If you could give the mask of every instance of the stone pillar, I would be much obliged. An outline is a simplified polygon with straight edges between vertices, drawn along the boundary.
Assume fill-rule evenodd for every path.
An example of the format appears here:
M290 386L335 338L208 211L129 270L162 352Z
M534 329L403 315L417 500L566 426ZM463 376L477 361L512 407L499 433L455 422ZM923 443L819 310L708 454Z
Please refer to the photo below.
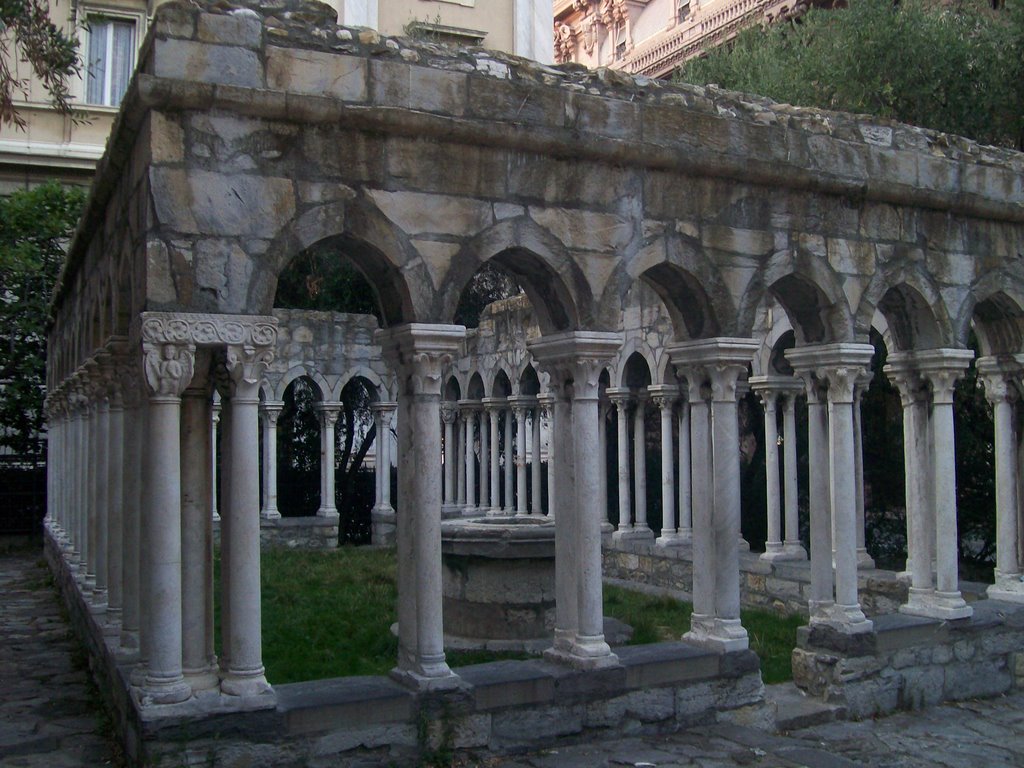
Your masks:
M599 483L600 497L599 506L603 512L602 533L609 534L614 531L614 527L609 518L607 458L607 421L611 403L605 398L599 402ZM551 467L553 466L551 456L551 448L549 443L549 472L548 477L549 497L549 504L551 498L552 476ZM551 412L546 401L543 406L546 414Z
M504 473L504 508L506 515L514 515L516 511L515 500L514 471L514 454L513 443L514 423L513 412L510 404L505 413L504 454L505 458Z
M515 504L516 516L522 517L528 515L527 496L527 474L526 470L527 450L526 417L528 408L532 398L524 396L518 396L510 399L516 425L515 456L516 480L516 495Z
M457 407L455 403L446 400L441 406L440 412L444 425L444 443L443 447L444 465L444 496L443 511L446 516L454 514L456 507L456 472L458 460L458 451L456 446L455 425L457 418Z
M96 462L95 457L98 427L98 405L96 400L95 361L90 361L86 364L87 376L87 383L85 392L86 400L81 441L82 512L81 527L81 585L83 593L90 602L95 585L96 505Z
M75 406L73 422L73 442L72 483L73 487L71 513L72 514L71 529L72 552L71 557L75 578L80 583L84 581L86 548L86 514L87 510L86 489L86 474L85 470L87 445L84 438L88 427L88 400L84 392L84 385L80 374L76 374L74 402Z
M400 502L398 531L399 659L393 675L402 682L419 690L457 687L459 681L446 664L443 644L441 538L441 499L440 473L431 470L440 454L440 425L441 372L459 350L465 335L463 326L408 324L377 331L376 339L398 380L398 418Z
M993 408L994 435L994 455L996 494L996 559L994 584L987 590L989 598L1024 603L1024 582L1022 578L1019 525L1017 444L1015 408L1019 398L1015 375L1009 367L993 356L978 359L977 368L984 384L986 396Z
M489 439L489 502L488 515L497 516L503 513L501 502L500 487L500 450L499 417L505 401L501 398L485 398L482 402L489 421L488 435Z
M216 457L218 441L218 426L220 421L221 407L219 396L215 391L211 411L210 438L212 449L210 473L211 477L211 490L210 503L211 517L214 522L220 522L217 498L217 462Z
M479 500L477 514L489 514L491 509L490 502L490 468L489 464L490 448L489 432L490 418L481 401L477 411L479 422Z
M140 388L136 370L127 366L121 376L121 389L125 407L123 443L122 490L122 549L123 553L122 570L123 581L120 644L123 649L130 653L139 649L140 605L140 579L141 457L144 429L144 413L140 401Z
M148 389L148 406L144 492L145 528L146 539L142 564L147 573L142 600L148 607L148 622L141 628L148 638L145 644L148 655L142 694L142 703L167 704L183 701L191 695L191 688L184 680L182 672L182 572L181 549L181 469L180 436L181 394L192 379L195 350L194 345L144 341L144 368Z
M124 549L123 545L124 517L123 467L124 461L124 403L121 374L125 367L124 358L127 353L127 340L117 339L108 346L112 356L111 380L110 388L107 477L106 481L109 503L108 507L107 612L108 626L113 634L119 634L123 607L124 569Z
M740 514L737 385L759 345L754 339L732 338L712 338L677 344L668 349L675 368L687 372L691 405L691 426L693 470L694 562L694 613L687 639L719 651L741 650L748 647L748 636L740 621L739 570ZM696 406L702 399L702 384L710 388L710 414ZM698 467L696 462L704 455L709 466ZM702 449L710 432L710 450ZM698 482L706 488L698 494Z
M555 396L550 393L537 397L548 421L548 506L547 512L549 520L555 520L555 487L556 483L555 468ZM601 469L606 472L601 486L602 496L601 509L608 510L608 477L603 457L607 455L607 451L602 452ZM601 530L611 530L611 526L605 522Z
M803 386L799 379L793 379L793 390L788 393L784 401L783 422L783 445L784 453L783 460L785 507L785 531L784 550L789 560L807 560L807 553L800 539L798 505L798 476L795 408L797 395Z
M690 446L691 435L690 404L687 399L682 399L680 403L678 423L679 505L677 539L681 545L692 545L693 532L692 521L691 455Z
M260 518L270 520L281 519L277 504L277 425L284 403L276 401L267 401L260 404L260 414L263 432L263 504L260 514Z
M575 558L577 578L577 618L575 639L567 648L564 642L550 650L548 656L585 669L618 665L618 660L604 639L603 626L601 550L601 525L603 514L598 502L598 430L599 380L602 370L621 345L621 337L617 334L589 332L568 332L538 339L528 343L528 347L541 368L548 370L553 384L564 394L568 380L572 379L571 424L575 494L574 513L568 514L559 508L556 517L556 563L562 553L558 546L575 530L576 546L569 551ZM568 423L556 413L560 433ZM564 522L572 526L567 531Z
M633 469L634 481L634 514L633 537L643 539L653 539L653 533L650 529L647 522L646 473L646 437L645 432L646 394L641 392L636 395L633 425L634 463Z
M472 516L478 514L475 447L477 413L479 409L479 401L467 400L460 403L461 415L465 425L464 446L463 452L464 464L465 502L462 514Z
M862 395L869 387L872 379L872 375L869 370L865 375L859 378L855 386L854 395L855 480L857 520L856 524L857 542L857 564L859 569L871 569L875 567L875 563L866 550L866 526L864 480L863 452L862 403Z
M777 405L778 392L768 387L759 387L759 382L751 381L751 385L760 397L764 406L764 437L766 468L766 498L767 528L766 551L761 555L761 559L771 561L783 554L781 526L781 495L778 453Z
M630 480L628 412L631 395L629 388L607 388L606 393L616 409L617 439L617 458L618 516L618 526L613 538L619 540L629 537L633 531Z
M535 402L532 412L531 423L531 447L530 452L531 474L531 499L530 510L532 514L543 515L542 492L542 486L541 429L540 406Z
M372 405L376 427L376 455L375 468L376 490L376 502L371 514L372 528L371 541L377 545L394 544L396 525L396 515L391 503L391 423L397 403L393 402L377 402Z
M455 471L456 477L456 505L459 515L463 513L466 507L466 479L466 432L467 428L466 419L466 413L462 406L462 401L458 402L456 428L457 458Z
M558 428L552 430L553 451L550 475L559 478L550 491L551 508L548 515L555 518L555 539L556 623L551 654L560 659L571 658L578 627L579 548L575 529L577 517L574 463L574 442L571 427L573 418L566 371L562 371L562 376L557 378L553 371L549 383L554 423Z
M874 353L872 345L851 343L803 346L786 352L786 356L798 371L813 367L818 381L827 385L828 406L829 498L835 534L835 602L830 611L820 612L810 620L829 624L845 634L870 631L874 625L864 615L859 604L857 592L856 523L856 504L853 420L853 391L858 377L864 375ZM815 534L812 529L812 579L815 553L813 542ZM810 455L818 455L812 446Z
M320 415L321 421L321 503L316 516L328 518L338 518L339 514L336 506L335 495L335 428L340 412L340 403L319 403L316 408Z
M676 445L673 433L673 408L678 395L678 387L666 385L655 385L647 388L660 414L661 448L662 523L662 530L655 544L662 547L677 546L681 543L677 530L675 488L674 454Z
M273 355L270 347L228 346L226 360L232 386L230 401L230 474L222 479L230 485L230 507L222 510L223 517L230 517L226 539L221 546L229 550L228 566L230 570L228 605L230 626L227 669L221 682L221 693L243 697L272 696L262 662L261 628L260 543L259 503L257 482L259 470L258 434L259 383ZM325 442L331 450L325 451L329 466L333 469L333 420L338 414L324 409ZM333 482L328 487L333 513ZM329 481L333 481L333 470L328 475Z
M110 434L110 389L113 383L114 372L109 354L104 352L97 356L99 367L96 373L96 386L95 393L97 409L95 442L91 457L94 475L91 479L93 490L94 555L92 559L95 565L95 575L92 599L92 609L102 613L106 612L108 601L108 576L109 520L111 502L109 490Z
M181 455L188 458L181 466L182 608L182 669L185 680L195 692L217 688L219 680L216 670L216 660L209 651L214 622L212 598L213 592L213 550L212 519L208 510L212 460L212 446L210 442L210 390L205 376L197 374L192 385L183 393L181 411ZM208 356L199 370L210 367Z

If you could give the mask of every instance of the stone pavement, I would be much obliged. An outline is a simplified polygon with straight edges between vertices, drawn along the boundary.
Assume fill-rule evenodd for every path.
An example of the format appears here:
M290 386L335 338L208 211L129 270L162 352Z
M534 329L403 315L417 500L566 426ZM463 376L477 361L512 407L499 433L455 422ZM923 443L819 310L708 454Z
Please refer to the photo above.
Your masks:
M1024 692L999 698L958 703L872 721L831 723L776 736L751 728L724 724L687 731L670 737L630 737L586 745L555 748L528 755L502 757L461 755L453 765L495 768L672 768L678 766L780 768L851 768L858 765L874 768L1024 768ZM0 765L4 768L78 768L117 765L111 745L102 734L102 711L81 664L79 647L62 615L39 550L0 553Z
M11 553L0 553L0 765L4 768L72 768L116 765L111 744L101 735L103 714L100 701L89 681L82 650L63 616L40 549L24 549Z

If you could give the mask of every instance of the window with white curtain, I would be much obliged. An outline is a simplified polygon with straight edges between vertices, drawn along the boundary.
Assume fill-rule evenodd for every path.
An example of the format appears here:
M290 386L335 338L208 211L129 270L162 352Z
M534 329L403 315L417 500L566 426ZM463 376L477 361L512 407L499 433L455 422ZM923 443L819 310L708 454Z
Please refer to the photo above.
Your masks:
M86 64L86 100L87 104L114 106L119 105L132 74L135 61L136 22L132 19L95 15L88 15L88 56Z

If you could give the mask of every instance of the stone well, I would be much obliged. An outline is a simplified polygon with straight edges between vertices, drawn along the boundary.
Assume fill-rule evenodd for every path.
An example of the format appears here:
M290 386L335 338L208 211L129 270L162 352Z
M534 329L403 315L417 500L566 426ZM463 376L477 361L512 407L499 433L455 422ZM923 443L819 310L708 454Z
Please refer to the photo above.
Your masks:
M555 522L538 517L499 517L449 520L442 524L443 612L445 643L450 648L487 648L495 650L541 650L550 645L555 621Z

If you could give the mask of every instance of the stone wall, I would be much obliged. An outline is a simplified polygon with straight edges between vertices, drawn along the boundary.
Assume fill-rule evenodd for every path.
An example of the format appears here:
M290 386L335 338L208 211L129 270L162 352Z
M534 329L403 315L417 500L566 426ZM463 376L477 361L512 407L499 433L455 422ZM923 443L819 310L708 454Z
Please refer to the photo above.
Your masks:
M798 632L798 647L792 652L794 681L803 690L826 701L844 704L849 717L858 719L955 700L998 695L1024 685L1024 605L986 600L973 603L974 615L969 619L947 622L898 614L875 618L874 632L845 636L825 627L801 628Z
M260 532L261 548L279 548L313 550L337 548L338 544L339 527L337 519L313 516L285 517L273 520L260 519ZM216 546L220 546L220 525L214 522L214 541Z

